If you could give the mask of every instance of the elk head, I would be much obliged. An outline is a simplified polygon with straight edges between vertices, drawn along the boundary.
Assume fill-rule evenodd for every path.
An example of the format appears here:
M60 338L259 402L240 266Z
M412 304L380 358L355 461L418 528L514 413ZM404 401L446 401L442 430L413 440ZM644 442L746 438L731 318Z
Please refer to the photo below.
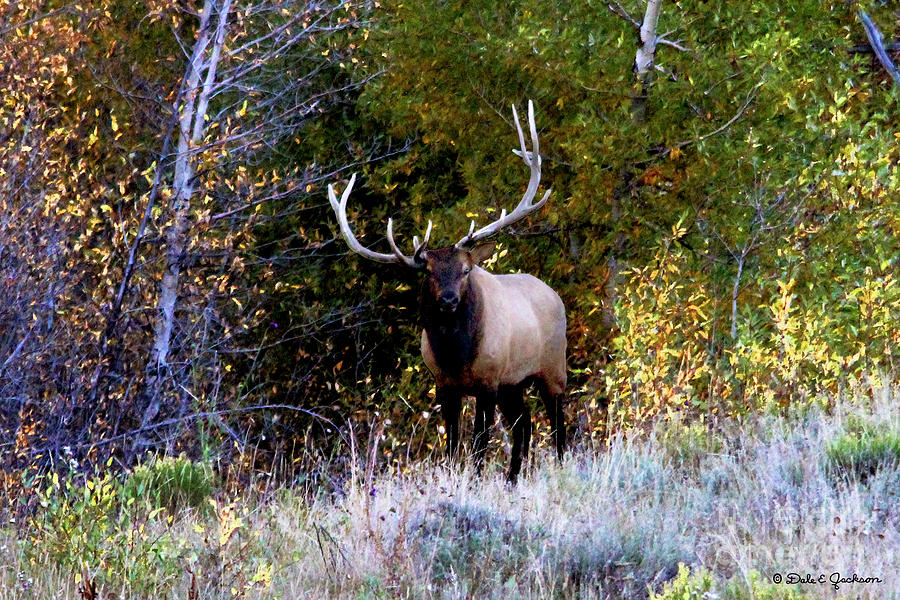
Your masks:
M441 312L448 313L455 312L468 290L469 284L469 275L474 267L491 256L496 245L492 242L478 245L470 250L455 246L430 251L423 253L424 268L428 275L424 285L424 291L434 303Z

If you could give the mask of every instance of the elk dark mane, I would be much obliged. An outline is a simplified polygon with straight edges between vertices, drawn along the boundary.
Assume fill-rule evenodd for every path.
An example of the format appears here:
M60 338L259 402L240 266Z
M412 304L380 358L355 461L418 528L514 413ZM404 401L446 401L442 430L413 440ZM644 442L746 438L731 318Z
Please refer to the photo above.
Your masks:
M433 295L428 293L426 288L427 284L423 283L423 290L421 302L421 324L441 370L451 376L457 376L474 361L483 332L481 325L482 312L482 304L477 285L471 285L455 312L449 313L442 311Z

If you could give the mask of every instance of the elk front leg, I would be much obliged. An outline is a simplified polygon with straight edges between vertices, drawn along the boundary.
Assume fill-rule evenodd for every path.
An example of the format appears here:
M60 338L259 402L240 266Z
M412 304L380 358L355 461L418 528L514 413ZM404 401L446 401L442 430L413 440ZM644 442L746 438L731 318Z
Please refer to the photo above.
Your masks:
M441 409L447 437L447 454L450 459L454 458L457 454L459 442L459 423L461 407L462 392L456 388L451 386L437 387L436 396L436 402L441 405Z
M475 419L473 449L473 458L477 473L481 474L483 467L483 461L488 439L490 434L489 429L494 421L495 410L497 399L497 389L485 389L476 394Z

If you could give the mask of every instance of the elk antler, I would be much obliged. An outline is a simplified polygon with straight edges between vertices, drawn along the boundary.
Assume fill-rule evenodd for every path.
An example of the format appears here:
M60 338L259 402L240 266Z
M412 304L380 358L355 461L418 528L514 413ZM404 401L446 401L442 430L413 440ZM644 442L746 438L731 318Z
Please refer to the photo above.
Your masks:
M429 219L428 227L424 238L420 244L418 238L414 236L413 240L414 252L412 257L405 256L397 246L393 238L392 219L388 218L387 231L387 239L393 253L389 254L372 251L364 247L357 239L350 228L346 212L346 205L357 175L353 174L339 201L337 200L332 184L327 185L329 201L336 214L339 224L341 233L352 251L366 258L384 263L393 263L402 264L414 268L421 268L421 255L428 243L432 229L432 223Z
M499 219L475 231L475 221L473 220L468 234L456 243L457 247L470 244L494 235L502 229L520 220L541 208L548 198L552 190L548 189L539 202L532 203L538 189L541 177L541 160L537 133L535 124L533 103L529 99L528 106L528 116L532 147L531 153L526 149L524 137L515 105L512 108L521 149L512 151L522 158L526 165L530 168L531 174L527 188L521 200L512 212L507 215L506 210L502 210Z

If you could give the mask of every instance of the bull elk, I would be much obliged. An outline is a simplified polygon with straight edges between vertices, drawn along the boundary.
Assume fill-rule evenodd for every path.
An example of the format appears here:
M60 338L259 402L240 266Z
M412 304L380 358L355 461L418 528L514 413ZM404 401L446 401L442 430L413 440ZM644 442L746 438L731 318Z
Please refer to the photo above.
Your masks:
M494 242L481 242L540 209L551 193L548 189L538 203L534 201L541 179L541 163L533 106L529 100L528 114L532 151L528 152L515 106L512 110L521 148L514 151L530 169L530 180L522 199L509 215L504 208L497 220L477 230L473 220L468 233L450 248L426 249L432 229L431 220L421 242L414 236L412 256L403 255L394 240L392 218L387 221L387 241L392 253L380 253L367 249L357 240L348 223L346 205L355 181L354 174L338 202L332 185L328 186L329 201L337 216L342 235L353 252L375 261L402 265L427 272L421 299L422 324L421 353L436 382L436 400L441 406L448 442L448 455L455 456L459 442L459 420L463 396L476 396L473 456L477 471L481 471L489 430L497 406L513 433L512 455L507 478L515 483L529 451L532 429L531 414L523 398L526 387L536 383L548 414L558 456L562 460L565 443L563 400L566 382L566 325L564 304L550 286L528 274L493 275L478 265L493 254Z

